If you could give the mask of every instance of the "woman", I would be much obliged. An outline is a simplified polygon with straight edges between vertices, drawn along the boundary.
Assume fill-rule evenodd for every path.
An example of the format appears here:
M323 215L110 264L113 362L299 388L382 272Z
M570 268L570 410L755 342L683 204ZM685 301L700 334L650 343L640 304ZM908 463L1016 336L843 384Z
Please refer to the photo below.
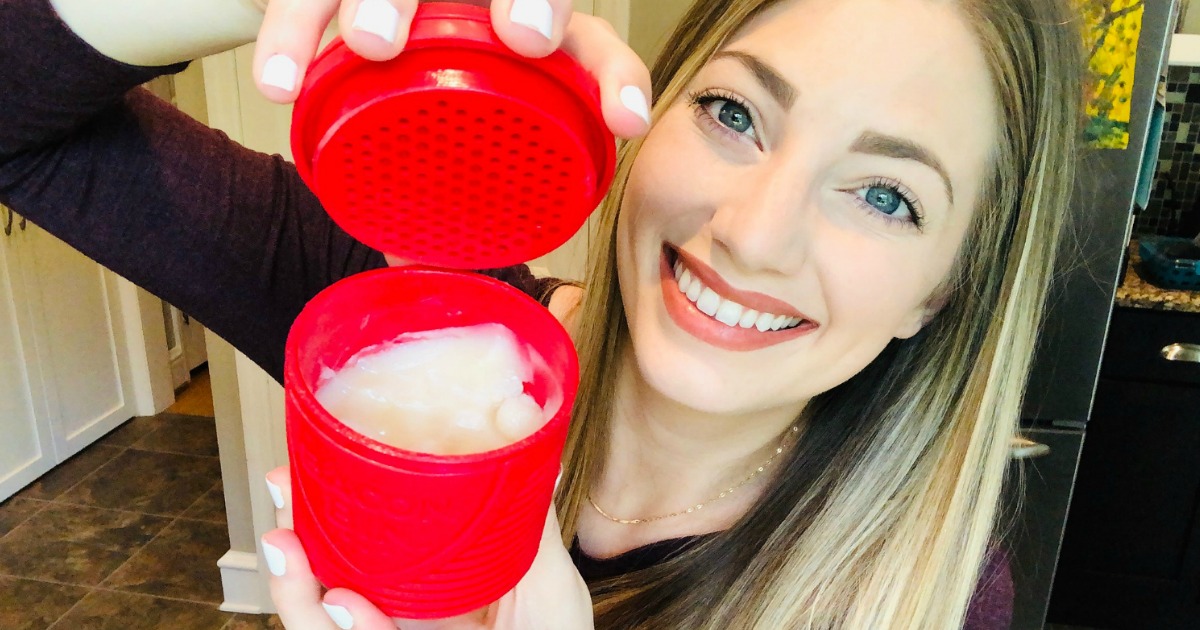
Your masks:
M1072 174L1079 96L1080 36L1064 3L1044 0L742 0L700 0L685 17L655 69L653 123L647 136L624 145L613 191L605 205L585 290L532 279L522 268L495 273L532 294L554 288L548 305L573 332L583 374L556 505L534 567L513 592L477 616L400 627L609 628L937 628L1001 626L986 619L1004 561L993 545L996 507ZM120 94L159 71L87 59L90 75L48 81L31 70L49 67L5 36L0 65L25 90L0 97L0 170L0 199L97 259L188 310L277 375L287 326L306 298L342 276L383 264L331 225L287 164L238 149L138 93ZM492 10L497 31L519 53L543 54L560 42L600 78L606 121L622 137L640 134L648 85L626 49L588 19L565 20L565 2L538 9L507 1ZM256 53L256 78L270 99L290 101L321 30L338 7L350 46L370 58L387 58L400 48L411 3L354 25L359 2L271 0ZM384 628L394 624L353 592L320 592L294 534L281 528L263 538L275 598L287 628ZM243 41L252 21L220 25L170 18L151 45L116 36L78 0L58 0L55 5L72 31L110 57L140 66L177 61ZM37 0L0 0L0 14L42 44L82 48L52 27ZM286 474L275 472L282 523L288 523ZM199 265L206 281L180 287L181 269ZM95 177L120 174L122 187L99 195ZM137 243L142 260L118 250Z

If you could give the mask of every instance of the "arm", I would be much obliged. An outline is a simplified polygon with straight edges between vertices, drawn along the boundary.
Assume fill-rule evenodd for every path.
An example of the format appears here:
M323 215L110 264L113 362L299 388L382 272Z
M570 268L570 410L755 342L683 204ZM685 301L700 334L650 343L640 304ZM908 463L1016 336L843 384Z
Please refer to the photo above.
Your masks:
M262 21L267 0L133 0L98 2L94 0L51 0L54 9L73 32L102 54L112 59L137 66L161 66L190 60L236 47L254 40ZM205 24L205 29L196 29L195 24Z
M0 0L0 85L7 86L0 93L0 201L85 254L186 311L237 347L279 380L281 376L284 341L292 320L310 296L348 274L384 265L382 255L359 244L335 226L289 164L281 158L252 152L133 86L183 67L147 68L123 64L98 53L63 24L46 0Z

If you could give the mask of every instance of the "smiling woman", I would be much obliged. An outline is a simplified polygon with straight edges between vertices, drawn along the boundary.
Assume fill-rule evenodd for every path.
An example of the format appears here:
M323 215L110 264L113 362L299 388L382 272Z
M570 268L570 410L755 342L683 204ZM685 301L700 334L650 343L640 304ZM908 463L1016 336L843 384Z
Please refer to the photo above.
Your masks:
M534 564L511 593L470 616L472 627L513 630L1003 628L1011 615L1011 584L994 519L1073 172L1080 105L1081 37L1066 0L698 0L675 32L653 72L654 109L649 110L650 74L606 24L569 12L567 0L495 0L490 17L500 40L523 56L544 56L560 46L598 78L605 123L625 138L612 191L601 208L585 290L532 276L524 265L486 272L545 302L572 332L583 371L556 497L558 520L548 517ZM0 200L82 251L188 311L280 379L287 330L308 299L342 278L389 263L336 226L290 163L245 149L134 87L149 79L182 69L181 61L257 38L256 85L272 101L291 102L323 31L338 12L346 46L366 59L390 59L402 50L417 0L0 0ZM270 475L280 526L262 539L273 599L291 630L378 629L396 625L362 596L340 587L323 592L293 531L287 470ZM415 627L463 627L461 619Z
M648 542L694 535L666 561L592 585L599 627L830 628L985 627L986 588L997 576L981 569L999 554L992 524L1071 178L1078 124L1080 36L1066 3L1042 1L804 0L796 2L697 2L666 46L654 72L656 101L652 132L624 148L614 192L602 212L599 247L578 321L584 372L559 506L566 538L577 532L583 552L606 557ZM608 517L648 516L686 504L697 484L635 482L684 476L690 462L729 465L726 482L778 449L776 437L798 423L802 430L752 488L702 507L686 522L654 521L631 533ZM669 437L673 448L653 451L643 446ZM718 456L741 447L741 459Z

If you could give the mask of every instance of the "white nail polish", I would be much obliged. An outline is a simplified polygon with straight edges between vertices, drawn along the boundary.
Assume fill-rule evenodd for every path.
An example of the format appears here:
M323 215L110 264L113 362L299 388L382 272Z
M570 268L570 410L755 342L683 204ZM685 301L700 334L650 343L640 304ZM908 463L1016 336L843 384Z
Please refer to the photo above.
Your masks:
M298 68L295 62L285 55L275 54L269 58L264 65L262 73L262 83L279 88L289 92L295 89Z
M619 99L625 107L640 117L648 124L650 124L650 117L648 100L642 90L635 86L630 85L622 88L619 93Z
M396 8L386 0L362 0L357 8L352 26L356 30L373 34L380 37L390 43L395 43L400 17Z
M553 9L547 0L514 0L510 12L510 21L528 27L540 33L549 40L553 37Z
M348 610L343 606L332 605L322 602L322 605L336 625L342 630L350 630L353 626L353 619Z
M266 483L271 499L276 509L282 509L284 506L284 501L280 487L273 483L267 478Z
M263 553L267 563L269 571L276 577L280 577L284 575L286 567L286 561L283 552L278 548L262 540Z

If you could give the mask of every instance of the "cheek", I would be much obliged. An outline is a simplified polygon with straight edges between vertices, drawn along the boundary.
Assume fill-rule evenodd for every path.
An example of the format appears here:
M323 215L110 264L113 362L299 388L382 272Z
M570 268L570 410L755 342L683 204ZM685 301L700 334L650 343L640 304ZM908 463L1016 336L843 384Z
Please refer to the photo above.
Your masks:
M953 255L918 239L902 242L881 240L860 234L833 231L813 240L820 244L814 254L831 327L828 333L846 335L848 339L875 339L875 344L886 343L915 312L921 311L950 268Z

